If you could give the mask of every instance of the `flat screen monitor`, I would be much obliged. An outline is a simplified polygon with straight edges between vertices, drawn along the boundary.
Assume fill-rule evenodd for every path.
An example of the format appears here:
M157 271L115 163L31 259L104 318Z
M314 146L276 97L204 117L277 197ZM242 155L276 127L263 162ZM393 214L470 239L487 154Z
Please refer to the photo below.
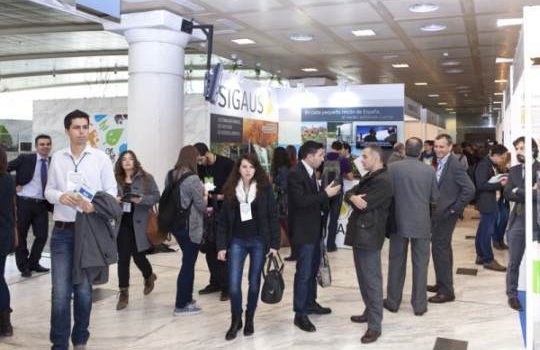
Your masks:
M370 145L375 145L379 146L383 148L392 148L397 141L397 125L356 125L356 148L363 148Z

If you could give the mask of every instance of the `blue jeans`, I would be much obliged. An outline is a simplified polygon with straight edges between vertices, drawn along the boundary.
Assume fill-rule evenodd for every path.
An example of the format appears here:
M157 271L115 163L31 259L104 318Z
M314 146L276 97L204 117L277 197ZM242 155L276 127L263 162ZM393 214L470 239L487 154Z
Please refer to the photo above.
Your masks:
M248 253L250 257L249 274L249 282L247 311L254 312L257 306L259 295L261 279L261 275L265 260L265 245L261 239L253 237L247 240L237 238L233 238L230 244L228 254L229 287L229 291L231 303L231 311L233 315L242 315L242 291L241 286L244 264Z
M475 243L477 256L481 259L482 263L489 263L494 260L493 252L491 244L492 237L494 233L497 216L497 212L492 213L481 213L480 220L476 235Z
M184 227L172 233L179 244L182 251L182 265L177 280L177 289L175 307L178 308L184 308L193 300L192 298L194 282L194 271L200 245L192 242L190 238L188 229Z
M296 247L297 260L296 267L296 271L294 279L294 312L299 315L307 315L307 309L315 304L317 296L317 285L316 278L319 268L321 253L320 242L308 244L297 244Z
M10 295L7 283L6 282L4 274L5 274L5 267L7 256L1 253L0 254L0 311L11 310L10 307Z
M50 240L51 260L52 298L50 340L53 343L52 350L67 350L69 347L69 339L71 333L71 339L74 345L86 344L90 334L88 330L92 305L92 286L86 279L83 283L73 286L72 277L74 234L73 230L59 229L54 229ZM73 307L74 321L73 330L71 330L71 300L73 294Z

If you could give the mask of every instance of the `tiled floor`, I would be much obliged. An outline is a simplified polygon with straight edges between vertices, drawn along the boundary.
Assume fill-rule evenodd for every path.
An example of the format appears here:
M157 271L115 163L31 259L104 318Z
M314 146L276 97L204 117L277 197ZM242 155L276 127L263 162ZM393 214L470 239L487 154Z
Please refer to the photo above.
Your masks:
M223 338L229 323L229 304L218 300L217 294L196 297L204 312L195 316L173 317L173 310L177 275L179 269L180 253L150 255L150 259L158 276L154 292L147 297L142 294L142 278L133 265L129 307L121 312L115 311L116 297L110 290L117 290L116 267L111 268L111 281L101 287L100 295L93 308L88 349L211 349L218 348L241 349L356 349L362 347L360 340L366 326L351 323L348 316L362 312L363 306L356 281L351 250L342 249L330 255L334 281L331 287L319 290L319 302L334 309L329 316L313 316L312 320L319 330L315 333L304 333L293 326L292 299L292 282L295 264L287 263L285 269L286 290L283 301L276 305L259 304L255 322L255 335L245 338L240 334L233 342L226 342ZM409 268L403 303L398 314L384 313L383 334L376 343L369 345L370 349L399 350L433 350L438 337L468 342L468 350L514 350L523 348L518 314L507 306L504 290L504 273L488 271L479 266L478 275L455 275L456 302L440 305L429 304L429 311L422 317L414 316L409 302L411 285ZM49 274L37 275L29 279L22 279L15 268L13 258L9 257L7 276L11 289L15 337L0 339L0 349L46 349L50 346L48 341L51 287ZM478 220L467 220L459 226L454 235L454 250L455 268L478 268L474 263L474 241L465 237L474 234ZM196 290L205 286L208 280L204 256L200 254L197 264L195 286ZM388 247L386 243L383 252L383 270L386 277ZM495 251L498 261L506 265L506 252ZM434 280L434 270L430 267L430 283ZM41 263L48 266L50 262L44 258ZM281 254L287 254L287 248Z

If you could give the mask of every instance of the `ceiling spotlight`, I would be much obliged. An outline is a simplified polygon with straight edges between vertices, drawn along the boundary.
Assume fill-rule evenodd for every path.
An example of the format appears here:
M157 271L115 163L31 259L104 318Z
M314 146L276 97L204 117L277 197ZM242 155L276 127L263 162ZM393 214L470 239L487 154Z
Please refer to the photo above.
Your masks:
M255 41L245 38L241 38L243 39L236 39L230 40L233 42L239 45L246 45L255 44Z
M441 63L442 66L449 67L453 67L461 65L461 62L457 61L451 60L450 61L446 61Z
M495 101L492 103L497 104L502 104L502 101Z
M365 36L374 36L377 34L371 29L363 29L361 30L353 30L352 33L353 35L358 37Z
M422 31L429 32L436 32L445 30L447 27L446 25L438 24L427 24L429 25L425 25L420 28Z
M496 59L496 63L498 64L503 63L513 63L513 58L509 58L497 57Z
M433 98L439 97L441 95L437 94L429 94L428 97Z
M436 11L440 8L437 4L431 3L417 3L409 6L409 11L415 13L427 13Z
M415 82L414 85L417 86L426 86L429 84L426 82Z
M450 56L449 55L449 53L447 52L443 52L443 56L446 57Z
M290 34L289 35L289 39L293 41L302 42L308 42L313 40L314 38L314 36L310 34L306 33L292 33Z
M493 81L496 83L505 83L508 81L505 79L498 79Z
M318 69L316 68L308 67L306 68L302 68L301 70L305 72L318 72Z
M495 92L494 95L497 96L501 96L505 94L502 92Z
M442 105L446 105L449 103L443 102L439 102L438 105L444 106Z
M451 74L457 74L464 73L464 70L462 69L456 68L452 68L454 69L450 69L446 70L446 73Z
M398 63L396 64L392 64L392 67L395 68L409 68L409 65L406 63Z
M521 25L523 21L523 18L505 18L501 19L497 19L497 27Z

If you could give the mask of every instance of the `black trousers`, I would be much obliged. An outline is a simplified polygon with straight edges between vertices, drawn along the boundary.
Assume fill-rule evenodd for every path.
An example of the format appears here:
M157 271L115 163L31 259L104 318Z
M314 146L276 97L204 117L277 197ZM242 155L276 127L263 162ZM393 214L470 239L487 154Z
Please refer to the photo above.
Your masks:
M217 248L215 242L208 242L207 246L206 257L206 261L209 269L210 275L210 279L209 284L215 286L219 287L223 291L228 291L228 267L227 262L222 262L217 259Z
M19 243L15 252L16 256L16 265L20 271L37 266L39 263L43 249L47 241L48 235L48 206L46 200L38 201L21 197L17 197L17 224ZM33 233L35 237L30 252L27 247L27 239L30 226L32 226Z
M145 252L138 252L135 237L132 221L131 217L124 214L117 239L118 253L118 268L119 288L129 288L130 272L130 262L132 256L136 265L145 279L151 276L152 272L152 266L146 257Z

